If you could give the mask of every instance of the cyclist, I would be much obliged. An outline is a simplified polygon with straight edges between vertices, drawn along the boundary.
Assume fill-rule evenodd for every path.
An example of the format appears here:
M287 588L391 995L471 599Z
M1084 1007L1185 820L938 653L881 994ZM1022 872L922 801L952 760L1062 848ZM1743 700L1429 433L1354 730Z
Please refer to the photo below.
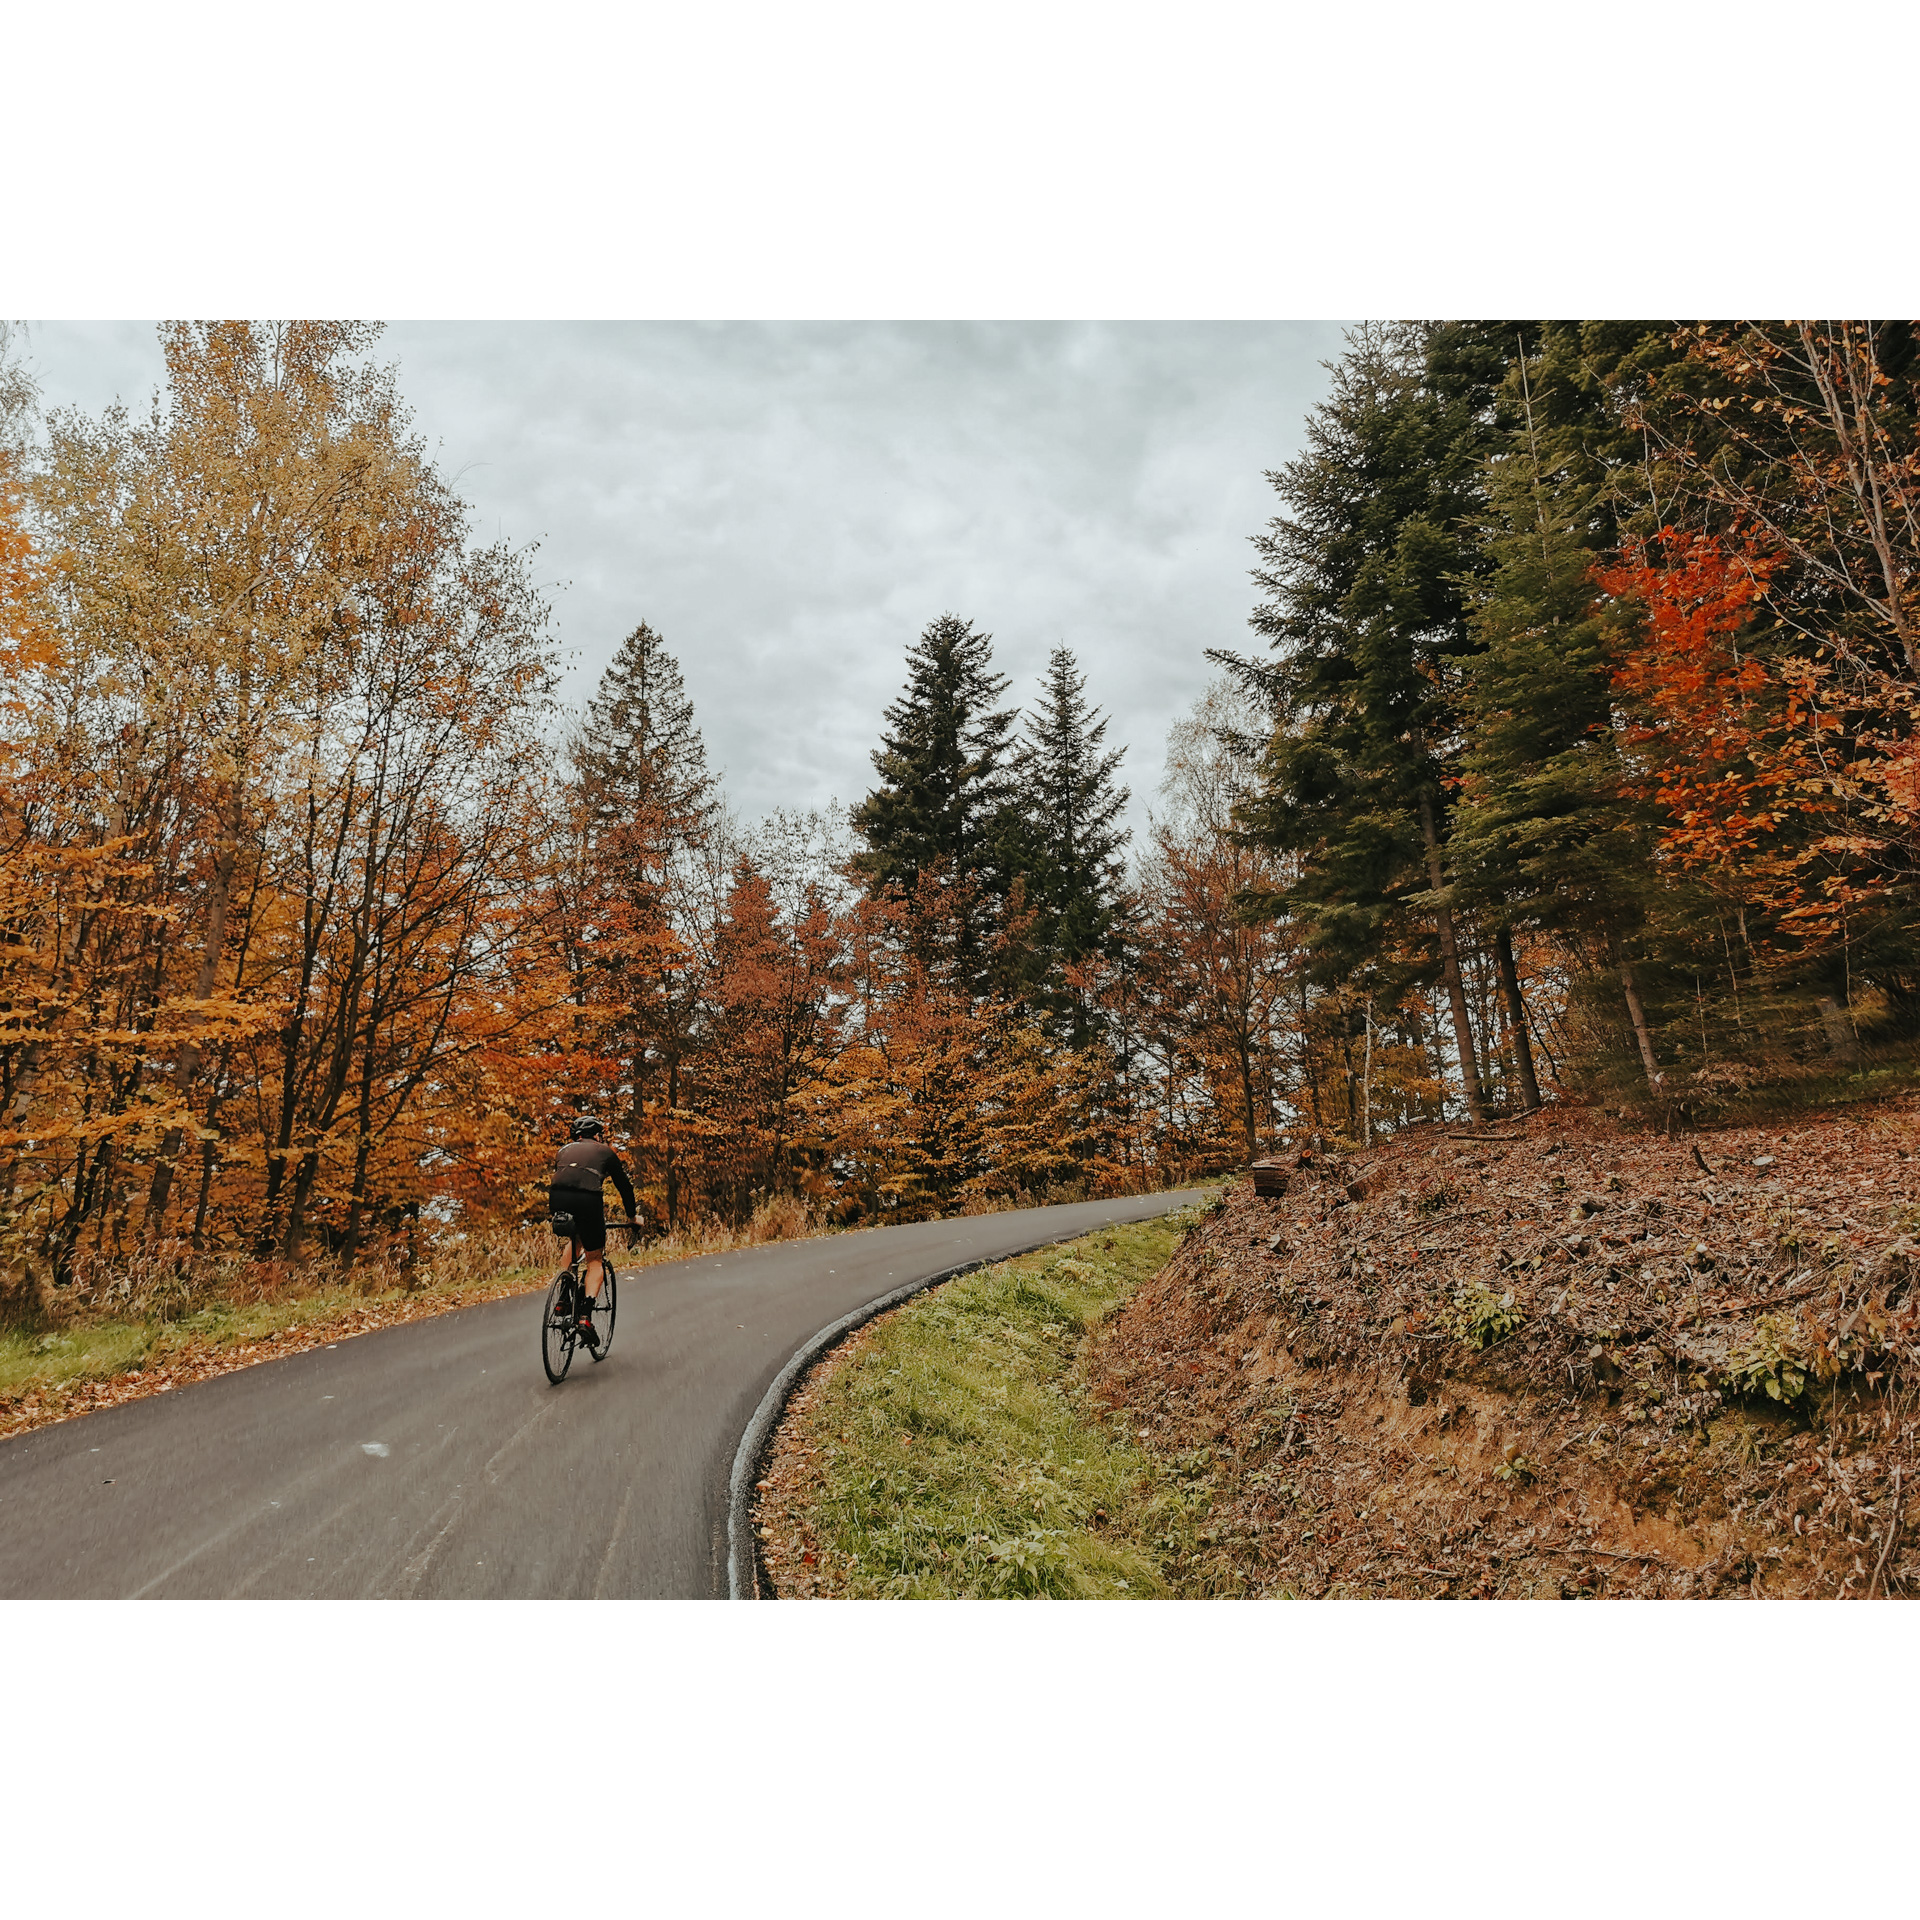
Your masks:
M604 1210L603 1181L611 1177L632 1221L638 1223L639 1211L628 1175L618 1156L605 1144L603 1123L591 1115L580 1115L571 1124L568 1142L559 1149L550 1179L550 1203L556 1233L570 1241L570 1256L585 1249L587 1299L578 1302L580 1337L593 1349L600 1343L591 1323L592 1304L602 1286L607 1229Z

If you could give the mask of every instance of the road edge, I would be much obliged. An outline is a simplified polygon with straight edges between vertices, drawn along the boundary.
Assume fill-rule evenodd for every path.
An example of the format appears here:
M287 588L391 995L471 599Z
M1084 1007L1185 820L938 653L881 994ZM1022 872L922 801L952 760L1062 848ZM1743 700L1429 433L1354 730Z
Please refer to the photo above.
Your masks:
M787 1402L801 1377L821 1356L851 1332L918 1293L969 1273L1101 1230L1084 1226L1060 1233L1045 1235L1015 1249L950 1267L909 1282L857 1308L815 1333L796 1350L772 1381L747 1424L736 1448L729 1481L727 1532L728 1600L762 1599L759 1557L750 1514L754 1482ZM1181 1189L1160 1212L1171 1212L1213 1189ZM1159 1200L1161 1195L1134 1197ZM1140 1218L1159 1217L1148 1212Z

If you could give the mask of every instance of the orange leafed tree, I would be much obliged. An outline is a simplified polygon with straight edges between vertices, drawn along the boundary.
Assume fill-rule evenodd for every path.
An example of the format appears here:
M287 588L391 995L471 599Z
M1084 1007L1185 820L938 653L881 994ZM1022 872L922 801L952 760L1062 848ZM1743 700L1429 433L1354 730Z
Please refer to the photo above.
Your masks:
M294 1254L313 1235L347 1256L419 1212L449 1161L448 1093L504 1006L501 890L524 875L550 670L541 608L516 555L469 546L464 513L406 432L389 371L366 360L376 330L328 323L234 323L162 330L170 401L148 420L56 414L26 493L39 556L23 545L18 495L9 488L0 551L11 695L3 909L7 926L5 1230L26 1291L75 1278L82 1256L201 1246Z
M1862 705L1858 680L1822 651L1782 645L1768 596L1795 561L1762 536L1745 529L1716 536L1668 529L1595 574L1601 589L1644 610L1644 631L1613 677L1633 716L1623 735L1641 797L1654 799L1669 817L1660 846L1684 866L1707 873L1720 893L1771 916L1800 942L1820 945L1893 883L1916 836L1915 703L1888 700L1894 690L1880 682L1881 700Z
M1617 667L1614 687L1638 705L1640 716L1623 735L1645 765L1645 786L1674 819L1662 838L1667 849L1696 864L1752 861L1780 823L1783 775L1781 738L1788 722L1781 684L1753 652L1740 649L1779 557L1669 528L1595 574L1603 591L1644 608L1645 636Z

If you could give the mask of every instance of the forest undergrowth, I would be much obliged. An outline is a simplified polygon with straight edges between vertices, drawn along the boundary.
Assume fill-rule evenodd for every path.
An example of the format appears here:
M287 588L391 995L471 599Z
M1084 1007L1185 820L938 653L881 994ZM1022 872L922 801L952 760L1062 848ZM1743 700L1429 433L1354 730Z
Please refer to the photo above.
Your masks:
M1590 1111L1559 1107L1498 1128L1417 1128L1370 1155L1297 1156L1280 1199L1235 1186L1224 1210L1103 1329L1087 1367L1091 1390L1171 1454L1212 1449L1214 1506L1194 1590L1337 1597L1827 1596L1902 1595L1920 1578L1920 1539L1909 1518L1920 1441L1920 1300L1914 1295L1920 1098L1679 1136L1630 1130Z

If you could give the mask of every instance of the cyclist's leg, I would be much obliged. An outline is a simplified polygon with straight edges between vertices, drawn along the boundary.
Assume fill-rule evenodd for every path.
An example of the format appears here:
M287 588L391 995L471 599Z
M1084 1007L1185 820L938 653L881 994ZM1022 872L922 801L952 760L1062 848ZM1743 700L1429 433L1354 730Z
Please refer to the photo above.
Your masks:
M566 1244L568 1251L567 1271L577 1276L580 1268L583 1246L575 1211L576 1195L570 1190L554 1186L550 1188L549 1204L556 1234Z
M601 1287L603 1260L601 1250L587 1247L582 1296L577 1302L579 1337L597 1352L599 1345L599 1337L593 1323L593 1314Z
M602 1286L606 1240L606 1229L600 1204L596 1204L584 1223L582 1242L585 1252L585 1289L589 1302L597 1297Z

